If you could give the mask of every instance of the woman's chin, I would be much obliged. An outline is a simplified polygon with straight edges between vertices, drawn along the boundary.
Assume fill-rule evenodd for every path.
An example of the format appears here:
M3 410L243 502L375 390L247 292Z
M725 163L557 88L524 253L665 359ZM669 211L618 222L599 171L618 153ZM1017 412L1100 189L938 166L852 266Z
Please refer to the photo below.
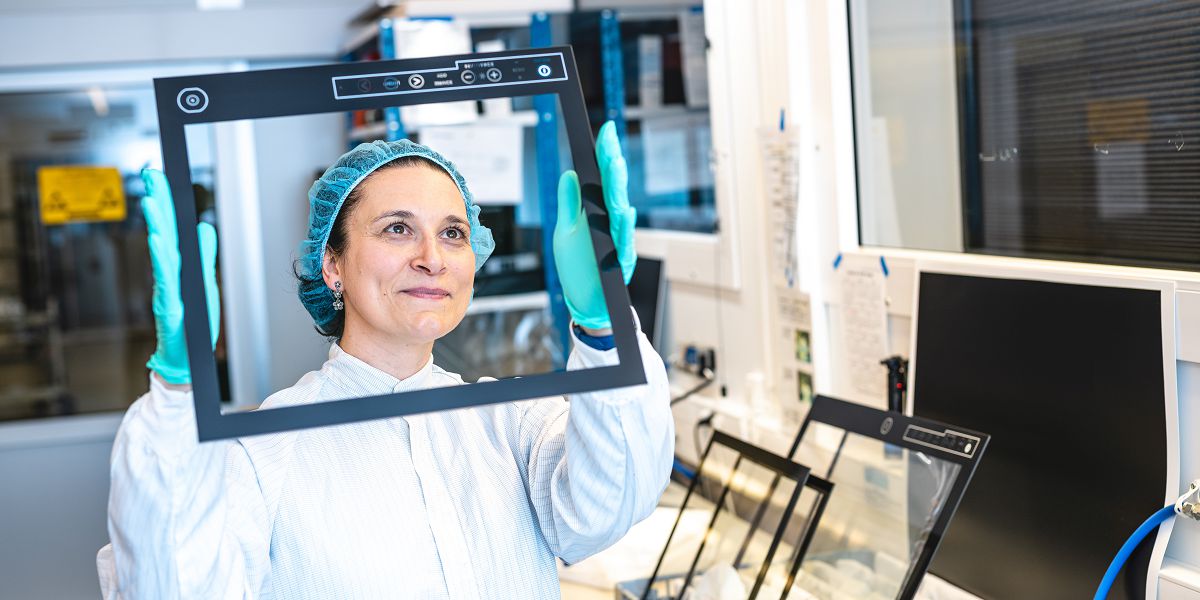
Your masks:
M444 336L450 332L457 323L449 322L445 319L433 317L426 317L407 324L401 328L405 337L410 339L414 343L431 343Z

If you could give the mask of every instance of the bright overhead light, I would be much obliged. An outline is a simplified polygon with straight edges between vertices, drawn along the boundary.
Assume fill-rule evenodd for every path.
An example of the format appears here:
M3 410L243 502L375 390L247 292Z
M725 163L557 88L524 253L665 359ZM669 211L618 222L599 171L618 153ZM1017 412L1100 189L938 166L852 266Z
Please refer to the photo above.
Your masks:
M94 110L98 116L103 117L107 116L109 112L109 106L106 94L102 88L97 86L86 89L87 94Z
M244 0L196 0L197 8L202 11L217 10L238 10L243 8L244 4Z

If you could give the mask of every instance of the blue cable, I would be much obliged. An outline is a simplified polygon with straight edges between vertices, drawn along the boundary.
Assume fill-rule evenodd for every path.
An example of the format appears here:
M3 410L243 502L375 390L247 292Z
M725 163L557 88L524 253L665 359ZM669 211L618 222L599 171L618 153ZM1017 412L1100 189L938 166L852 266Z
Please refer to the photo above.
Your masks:
M1145 537L1160 525L1174 516L1174 505L1169 505L1156 512L1137 528L1124 544L1114 558L1096 592L1093 600L1105 600L1118 574L1131 554Z
M673 463L673 469L689 479L695 479L696 473L685 466L678 458L674 458Z

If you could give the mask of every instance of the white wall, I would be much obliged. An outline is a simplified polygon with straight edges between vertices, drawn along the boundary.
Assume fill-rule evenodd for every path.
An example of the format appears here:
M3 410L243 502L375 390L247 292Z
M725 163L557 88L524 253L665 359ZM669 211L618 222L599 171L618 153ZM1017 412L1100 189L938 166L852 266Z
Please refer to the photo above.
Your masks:
M127 62L268 59L322 56L334 58L346 31L343 26L368 3L346 0L320 3L302 2L250 7L239 11L200 11L184 3L175 8L154 8L119 6L63 10L32 9L0 11L0 69L38 69L55 66L101 65Z
M100 594L95 564L96 551L108 541L106 514L109 483L109 457L120 414L53 418L41 421L0 423L0 551L0 598L96 598Z
M226 70L231 62L258 58L333 61L349 17L367 4L359 1L339 0L335 3L259 6L238 12L201 13L182 3L178 9L119 6L101 10L90 5L72 10L45 10L35 7L0 6L0 92L76 89L82 86L151 81L151 77ZM106 513L109 480L108 459L121 413L0 424L0 598L96 598L99 592L94 553L107 542ZM263 192L268 218L294 205L283 226L269 219L263 221L263 258L285 267L305 218L307 184ZM316 143L297 144L296 133L264 128L258 161L276 170L287 155L316 156L341 143L341 120L330 119L322 125L339 136ZM294 327L286 320L304 312L279 276L266 282L272 298L268 326L289 335L307 338L304 348L320 347L306 317L304 327ZM264 384L276 389L295 382L294 366L278 361L264 377ZM298 161L293 168L306 171L311 162ZM224 251L237 246L221 241ZM181 61L164 67L162 61ZM116 63L138 64L134 69ZM277 353L280 360L294 356Z

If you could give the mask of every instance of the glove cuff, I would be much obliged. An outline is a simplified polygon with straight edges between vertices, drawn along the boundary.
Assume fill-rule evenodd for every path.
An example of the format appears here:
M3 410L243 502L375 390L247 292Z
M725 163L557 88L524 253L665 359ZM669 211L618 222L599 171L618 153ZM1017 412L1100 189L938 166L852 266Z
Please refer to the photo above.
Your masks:
M150 358L146 364L147 368L157 373L166 382L177 385L191 384L190 371L187 367L182 368L168 364L168 361L161 359L157 353Z

